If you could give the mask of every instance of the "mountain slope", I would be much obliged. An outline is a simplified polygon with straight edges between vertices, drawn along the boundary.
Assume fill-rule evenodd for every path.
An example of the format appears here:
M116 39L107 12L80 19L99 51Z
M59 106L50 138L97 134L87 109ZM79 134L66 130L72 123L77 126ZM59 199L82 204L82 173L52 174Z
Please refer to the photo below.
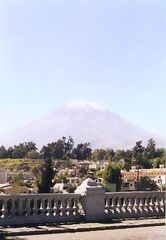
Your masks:
M28 125L3 137L0 138L0 144L7 145L7 146L17 144L21 142L30 141L34 141L39 147L50 142L55 141L63 136L72 136L76 144L82 142L90 142L93 148L130 148L134 145L136 141L141 140L146 141L153 136L156 140L156 137L142 130L123 119L117 115L111 112L93 104L88 104L84 105L71 105L60 108L51 113L44 116L32 122Z

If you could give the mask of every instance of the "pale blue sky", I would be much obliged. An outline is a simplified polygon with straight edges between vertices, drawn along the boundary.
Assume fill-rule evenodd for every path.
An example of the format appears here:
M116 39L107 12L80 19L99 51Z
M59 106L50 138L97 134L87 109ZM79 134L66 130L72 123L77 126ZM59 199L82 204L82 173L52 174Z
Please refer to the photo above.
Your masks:
M80 99L97 102L109 109L148 131L155 132L166 136L166 113L165 109L166 97L166 1L156 0L129 0L55 0L0 0L0 7L0 130L1 134L24 125L33 119L55 109L67 102L74 99Z

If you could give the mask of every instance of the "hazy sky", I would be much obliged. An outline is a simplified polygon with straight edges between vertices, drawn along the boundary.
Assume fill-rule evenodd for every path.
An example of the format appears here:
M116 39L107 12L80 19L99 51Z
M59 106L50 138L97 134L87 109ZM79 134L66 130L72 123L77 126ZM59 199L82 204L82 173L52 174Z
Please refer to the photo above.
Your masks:
M146 130L166 135L166 112L165 108L166 100L166 0L134 0L64 0L0 0L0 7L0 130L1 134L24 125L34 118L53 110L67 102L76 99L80 99L97 102Z

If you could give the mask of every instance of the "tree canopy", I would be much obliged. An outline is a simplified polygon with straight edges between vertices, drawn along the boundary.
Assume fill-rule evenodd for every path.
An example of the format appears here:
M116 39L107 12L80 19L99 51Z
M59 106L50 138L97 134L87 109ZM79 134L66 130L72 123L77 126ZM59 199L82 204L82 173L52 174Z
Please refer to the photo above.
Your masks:
M51 153L50 148L47 146L43 146L41 153L44 160L44 164L41 170L41 174L39 179L38 180L37 184L38 188L38 192L41 193L49 193L53 184L52 179L53 181L54 176L54 172L52 164Z
M149 139L146 146L143 145L141 140L136 142L133 148L125 150L121 149L114 150L110 148L111 149L96 149L92 150L89 142L79 143L75 146L73 138L70 135L68 138L64 137L53 142L47 144L51 155L51 159L55 159L64 160L64 163L73 158L80 160L88 160L86 159L97 161L106 161L119 163L123 161L124 163L124 168L127 170L131 169L132 165L138 166L142 168L152 168L159 167L160 164L166 164L166 150L162 148L157 148L154 139L152 138ZM20 143L16 145L6 148L2 145L0 148L0 159L10 158L15 159L27 158L32 159L42 158L42 148L39 152L35 143L31 141L31 142Z
M142 177L141 177L139 181L138 183L137 181L137 186L136 186L139 191L157 191L158 189L158 187L156 183L148 177L146 176Z
M115 164L109 164L105 169L103 173L103 178L106 183L115 183L116 185L116 191L120 191L121 187L122 180L121 171L120 165L113 163Z

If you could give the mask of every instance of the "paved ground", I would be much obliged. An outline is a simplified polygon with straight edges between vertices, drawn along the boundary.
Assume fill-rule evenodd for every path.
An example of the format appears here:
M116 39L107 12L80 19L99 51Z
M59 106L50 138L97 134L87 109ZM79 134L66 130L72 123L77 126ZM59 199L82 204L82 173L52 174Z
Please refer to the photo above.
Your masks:
M0 240L52 240L104 240L154 240L165 240L165 226L158 226L156 227L151 227L137 228L123 229L109 230L97 231L83 232L69 233L51 234L37 235L29 236L9 237L3 238Z
M34 226L4 227L0 226L0 240L31 240L35 239L38 240L43 239L50 240L54 239L55 240L86 240L84 239L91 240L103 240L102 238L104 237L104 240L114 240L114 239L119 240L154 240L164 240L164 234L166 230L165 227L165 219L152 219L126 220L118 222L100 223L88 223L52 224Z

